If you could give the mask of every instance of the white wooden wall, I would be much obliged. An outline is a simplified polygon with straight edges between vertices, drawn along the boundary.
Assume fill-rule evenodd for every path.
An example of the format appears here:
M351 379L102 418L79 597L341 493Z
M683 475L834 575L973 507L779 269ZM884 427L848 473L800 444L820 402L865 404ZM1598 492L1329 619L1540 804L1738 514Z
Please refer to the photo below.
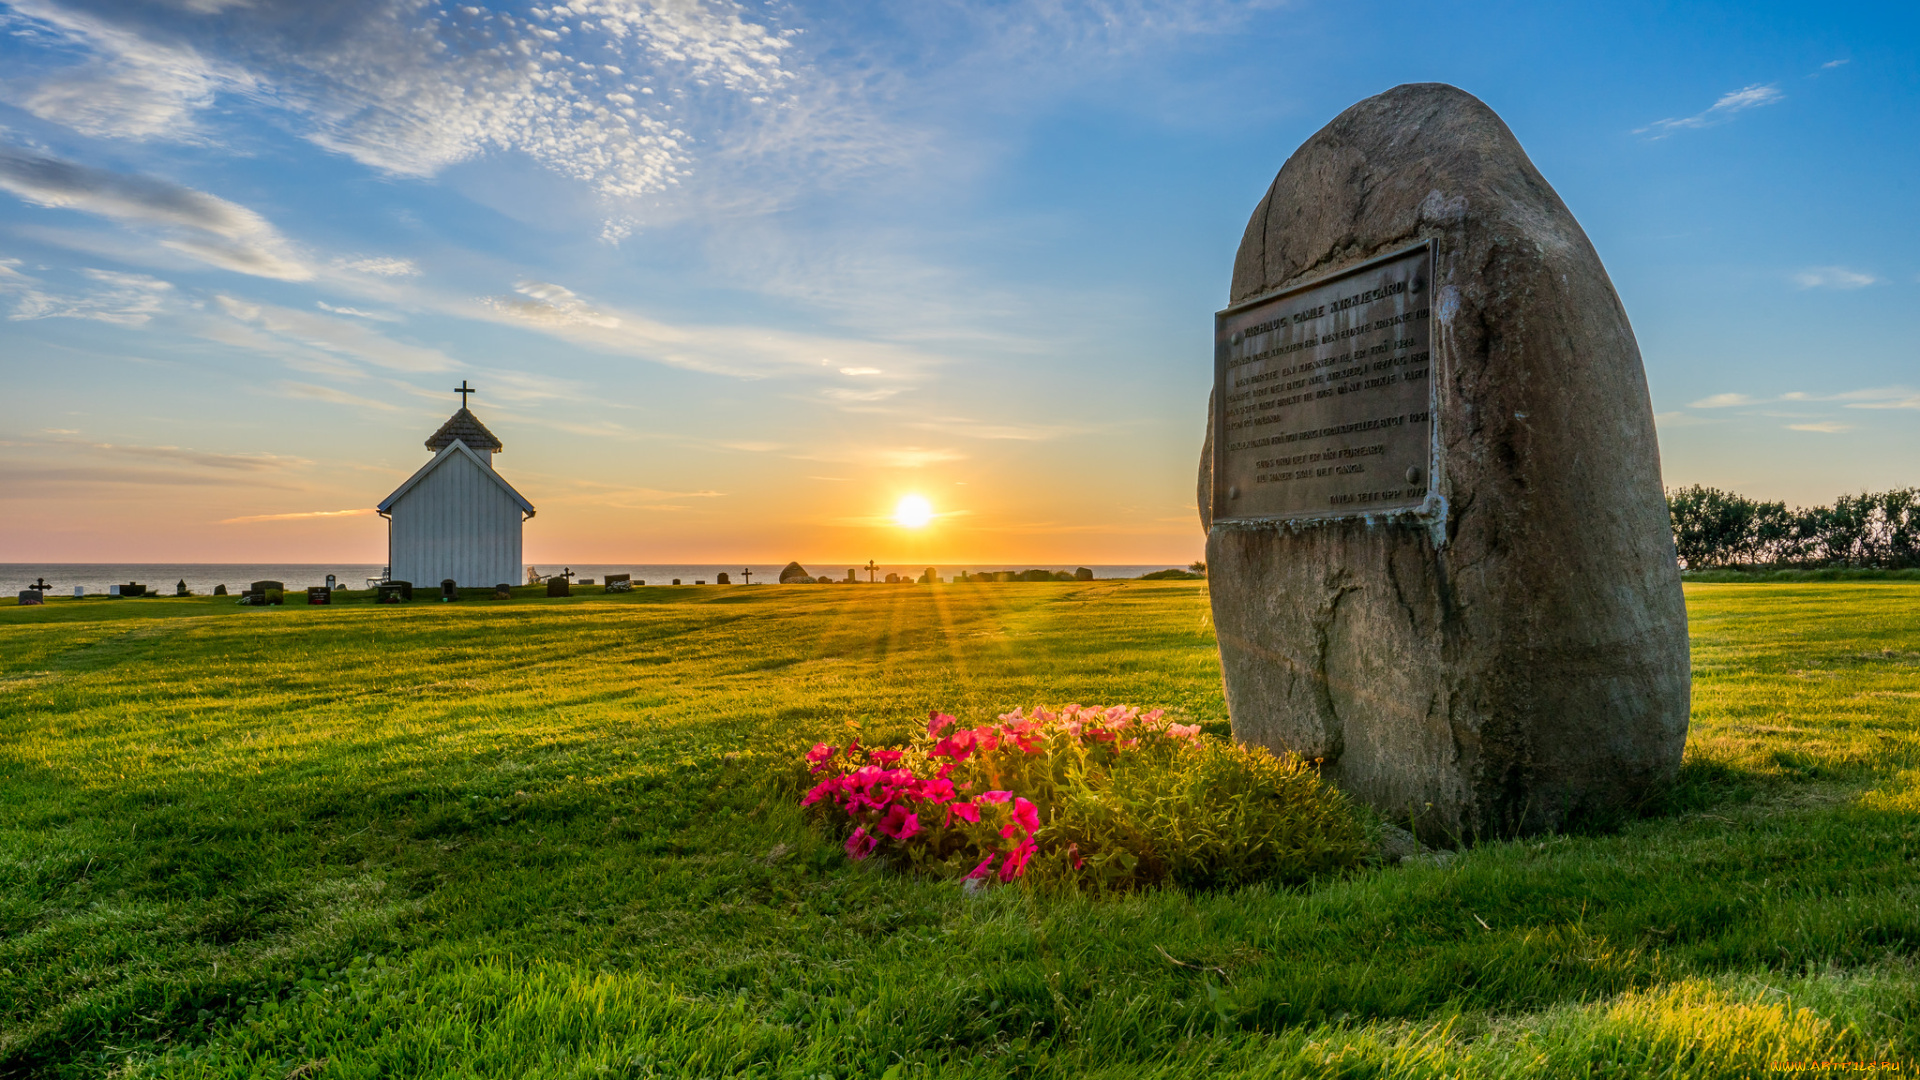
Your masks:
M452 578L462 587L486 587L501 583L516 584L522 580L522 514L519 506L481 467L461 453L449 454L391 507L391 578L411 582L417 587L436 587L443 579Z

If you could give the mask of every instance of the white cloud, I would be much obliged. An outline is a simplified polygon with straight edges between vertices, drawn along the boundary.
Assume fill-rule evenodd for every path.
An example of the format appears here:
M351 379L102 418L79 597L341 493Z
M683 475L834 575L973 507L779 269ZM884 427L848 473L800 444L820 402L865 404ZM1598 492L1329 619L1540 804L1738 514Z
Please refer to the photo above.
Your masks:
M317 511L254 515L223 519L216 523L224 525L297 520L366 516L375 514L376 510L372 508L332 511Z
M15 98L35 114L92 135L137 138L199 134L189 122L226 93L283 111L309 140L385 172L423 177L496 148L517 151L612 196L639 196L673 187L690 170L695 139L683 127L682 110L641 89L659 86L706 109L776 114L795 75L783 66L790 35L751 19L735 0L580 0L511 12L410 0L341 0L317 10L312 0L235 0L214 25L204 17L226 0L191 2L187 10L122 5L87 13L73 0L19 0L8 20L17 31L56 39L81 62L21 81Z
M1920 409L1920 392L1908 387L1891 387L1867 389L1835 395L1832 399L1844 402L1846 407L1860 409Z
M1690 117L1660 120L1635 131L1635 134L1648 134L1655 139L1664 138L1680 130L1703 128L1726 122L1739 113L1754 108L1774 104L1784 100L1785 95L1775 86L1770 84L1755 84L1725 94L1707 109Z
M484 301L490 308L520 320L551 326L584 325L611 329L620 326L620 320L595 310L570 290L557 284L525 280L514 287L521 297L492 297Z
M377 256L373 257L360 256L336 258L332 263L337 269L383 277L417 276L421 272L415 263L408 259Z
M251 275L294 281L310 279L314 273L293 256L287 243L263 217L251 210L215 196L153 177L109 172L0 146L0 188L36 205L80 210L129 225L158 231L166 247L215 266Z
M1689 408L1718 408L1742 406L1757 404L1758 400L1742 393L1733 393L1729 392L1712 395L1689 404Z
M1794 280L1801 288L1808 289L1814 288L1851 289L1861 288L1878 283L1880 279L1871 274L1837 266L1807 268L1794 275Z
M1850 59L1836 59L1825 63L1821 65L1821 70L1828 70L1840 67L1850 63Z
M1785 425L1790 430L1823 433L1841 433L1852 429L1853 425L1832 421L1822 421Z
M306 383L292 382L282 382L279 386L280 393L285 396L298 399L314 400L364 409L374 409L382 411L396 411L397 407L391 403L351 394L329 387Z
M59 295L36 288L19 289L15 310L8 318L15 320L50 318L76 318L132 327L144 326L163 309L166 296L174 289L171 283L145 275L89 269L82 272L98 285L76 295Z
M839 370L842 375L853 376L864 376L882 374L881 369L869 367L844 367Z
M389 314L365 311L350 307L332 305L322 301L316 301L316 306L322 310L335 314L386 322L396 322L400 321L398 317Z
M222 294L214 297L218 309L236 320L261 329L281 340L326 351L394 370L413 372L433 372L449 370L456 366L454 360L438 350L395 341L359 323L266 304L253 304Z

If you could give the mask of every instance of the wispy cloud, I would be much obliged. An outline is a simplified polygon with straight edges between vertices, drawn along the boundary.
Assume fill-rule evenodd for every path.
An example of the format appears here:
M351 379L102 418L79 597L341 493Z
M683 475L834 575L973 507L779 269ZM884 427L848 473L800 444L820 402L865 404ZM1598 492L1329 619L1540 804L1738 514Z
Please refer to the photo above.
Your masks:
M1821 65L1821 70L1831 70L1849 64L1851 59L1836 59L1825 63Z
M1689 404L1688 408L1721 408L1743 406L1757 404L1760 400L1743 393L1730 392L1711 395Z
M1852 430L1853 425L1832 421L1799 423L1786 425L1789 430L1823 433L1839 433Z
M1635 131L1655 139L1665 138L1679 131L1714 126L1728 121L1738 114L1753 108L1774 104L1784 100L1785 95L1773 84L1755 84L1726 94L1705 110L1690 117L1662 119Z
M1853 391L1834 396L1833 400L1842 401L1847 408L1864 409L1920 409L1920 390L1902 386L1894 386Z
M421 271L413 261L403 258L379 256L355 256L335 258L332 265L338 269L381 277L409 277L419 275Z
M174 290L171 283L141 274L88 269L82 273L98 285L78 293L61 294L34 287L14 289L18 297L10 320L27 320L49 318L76 318L132 327L144 326L164 308L165 297Z
M0 188L36 205L79 210L159 233L163 246L215 266L245 274L294 281L311 279L314 273L293 255L287 242L260 214L216 196L154 177L110 172L0 145Z
M250 303L221 293L213 298L218 308L233 319L261 329L287 342L319 349L389 369L407 372L433 372L449 370L456 366L454 360L439 350L395 341L358 322L267 304Z
M1875 275L1838 266L1810 267L1795 274L1793 279L1798 286L1804 289L1823 288L1849 290L1873 285L1881 281Z
M320 401L332 404L339 404L361 409L372 409L382 411L397 411L398 407L389 402L348 393L331 387L301 382L283 381L278 387L281 394L290 398Z
M253 515L222 519L216 523L224 525L284 521L369 516L377 512L374 508L364 508L333 511L316 511L273 514Z

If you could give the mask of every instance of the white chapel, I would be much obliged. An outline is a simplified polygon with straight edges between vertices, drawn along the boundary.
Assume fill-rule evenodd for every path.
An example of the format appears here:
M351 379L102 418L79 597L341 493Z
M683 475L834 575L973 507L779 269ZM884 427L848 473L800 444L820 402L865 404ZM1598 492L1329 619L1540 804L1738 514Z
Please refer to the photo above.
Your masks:
M497 473L491 460L504 446L466 406L466 394L477 392L462 381L462 405L424 444L435 455L376 508L389 522L388 579L432 586L450 578L465 588L517 583L522 577L522 525L535 514L534 506Z

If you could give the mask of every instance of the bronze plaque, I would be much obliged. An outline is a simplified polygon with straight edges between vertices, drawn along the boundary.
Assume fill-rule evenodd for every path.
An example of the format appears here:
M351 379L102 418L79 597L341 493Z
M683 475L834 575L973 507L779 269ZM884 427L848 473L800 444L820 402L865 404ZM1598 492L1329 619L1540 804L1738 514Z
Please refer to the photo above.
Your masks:
M1433 465L1430 317L1432 248L1426 243L1224 310L1216 314L1213 520L1259 521L1375 515L1419 510L1425 502Z

